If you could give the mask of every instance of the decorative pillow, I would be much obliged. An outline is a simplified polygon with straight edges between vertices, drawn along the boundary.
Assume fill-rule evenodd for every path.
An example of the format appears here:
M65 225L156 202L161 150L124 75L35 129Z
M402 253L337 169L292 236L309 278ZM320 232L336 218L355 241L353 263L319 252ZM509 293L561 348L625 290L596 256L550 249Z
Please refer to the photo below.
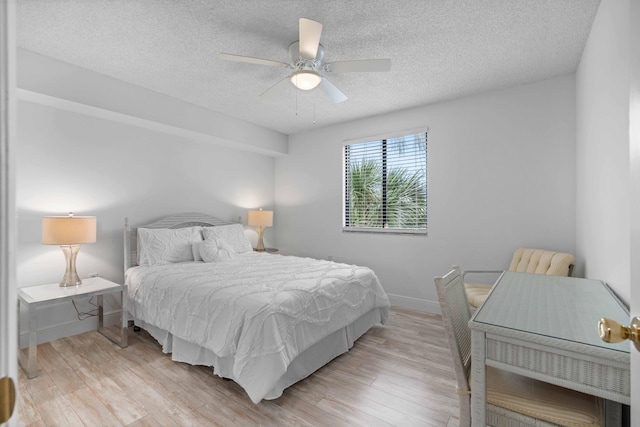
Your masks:
M227 225L211 227L203 227L202 231L205 241L211 239L221 239L230 245L234 252L239 254L253 251L253 247L245 235L242 224L230 224L232 225Z
M235 257L236 253L228 242L222 239L207 239L199 246L201 258L207 263L231 259Z
M138 228L138 248L140 256L139 265L154 265L190 261L194 260L192 249L192 243L203 240L200 231L200 227L188 227L177 229L152 229Z

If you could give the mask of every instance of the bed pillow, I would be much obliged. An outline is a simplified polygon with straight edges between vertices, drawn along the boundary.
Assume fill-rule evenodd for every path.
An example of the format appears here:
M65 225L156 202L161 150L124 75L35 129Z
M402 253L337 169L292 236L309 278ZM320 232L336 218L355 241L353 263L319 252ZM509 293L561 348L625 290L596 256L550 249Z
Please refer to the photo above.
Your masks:
M189 227L177 229L154 229L138 228L138 235L140 259L139 265L155 265L179 262L190 261L194 260L192 249L192 244L202 240L202 236L200 232L200 227Z
M209 263L219 261L231 259L235 257L236 253L230 244L223 239L208 239L203 241L201 245L199 245L200 255L204 261Z
M230 224L232 225L227 225L211 227L206 227L202 228L202 231L205 241L211 239L221 239L230 245L234 252L239 254L253 251L253 247L245 235L242 224Z

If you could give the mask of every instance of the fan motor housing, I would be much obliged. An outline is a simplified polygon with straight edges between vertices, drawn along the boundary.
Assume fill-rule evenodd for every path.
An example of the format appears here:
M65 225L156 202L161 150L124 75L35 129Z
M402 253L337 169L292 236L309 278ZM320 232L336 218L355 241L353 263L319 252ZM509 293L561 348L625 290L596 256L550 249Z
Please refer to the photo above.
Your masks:
M289 55L291 62L296 69L306 69L319 70L321 64L324 57L324 47L319 43L317 52L315 60L305 59L300 56L299 47L299 41L295 41L289 45Z

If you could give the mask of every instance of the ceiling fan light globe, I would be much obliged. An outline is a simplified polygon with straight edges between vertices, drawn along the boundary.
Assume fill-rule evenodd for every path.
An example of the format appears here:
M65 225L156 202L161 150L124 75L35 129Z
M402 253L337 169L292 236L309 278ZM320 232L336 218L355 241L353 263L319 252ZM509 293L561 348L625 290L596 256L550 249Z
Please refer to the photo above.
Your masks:
M311 90L317 87L321 82L322 78L317 72L308 70L300 70L295 72L291 75L290 79L293 85L297 88L303 90Z

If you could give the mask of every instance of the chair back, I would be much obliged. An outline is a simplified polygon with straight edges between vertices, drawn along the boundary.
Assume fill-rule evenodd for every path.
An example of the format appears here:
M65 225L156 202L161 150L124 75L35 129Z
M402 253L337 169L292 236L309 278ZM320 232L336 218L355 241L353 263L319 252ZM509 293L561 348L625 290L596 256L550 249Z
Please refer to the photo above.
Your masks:
M563 253L539 249L525 248L519 248L514 252L510 266L508 271L542 274L558 276L571 276L574 262L574 256L568 253Z
M453 270L448 273L443 277L438 277L434 279L443 321L449 346L453 359L459 394L470 391L468 379L471 365L471 332L468 326L471 316L461 271L459 266L452 266Z

